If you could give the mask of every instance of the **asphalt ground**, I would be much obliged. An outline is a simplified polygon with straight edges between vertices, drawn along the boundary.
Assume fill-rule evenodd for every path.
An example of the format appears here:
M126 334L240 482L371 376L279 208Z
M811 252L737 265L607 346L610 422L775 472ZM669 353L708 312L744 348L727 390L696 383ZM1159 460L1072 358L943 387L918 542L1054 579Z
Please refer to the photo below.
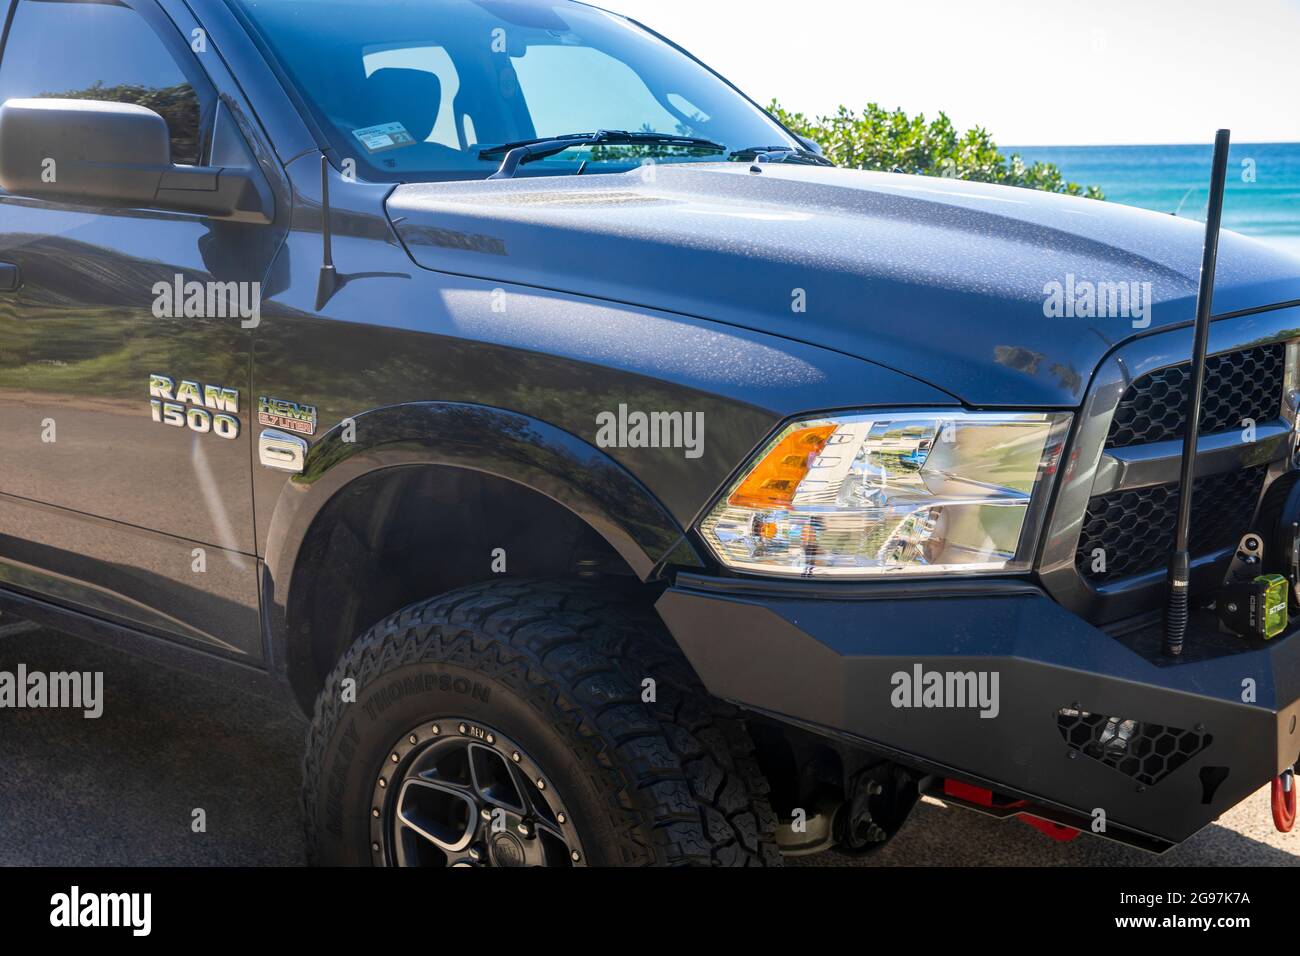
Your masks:
M103 716L89 721L79 711L0 709L0 866L124 866L128 865L295 866L305 862L298 807L300 754L307 723L290 705L264 700L57 632L8 623L0 620L0 670L14 671L19 663L40 671L103 671L105 679ZM1261 791L1175 850L1158 857L1086 834L1064 845L1017 821L997 821L926 799L894 841L865 859L827 853L790 862L805 866L1132 866L1229 865L1294 866L1300 864L1300 830L1284 835L1273 830L1267 791ZM201 810L205 828L196 833L196 810Z

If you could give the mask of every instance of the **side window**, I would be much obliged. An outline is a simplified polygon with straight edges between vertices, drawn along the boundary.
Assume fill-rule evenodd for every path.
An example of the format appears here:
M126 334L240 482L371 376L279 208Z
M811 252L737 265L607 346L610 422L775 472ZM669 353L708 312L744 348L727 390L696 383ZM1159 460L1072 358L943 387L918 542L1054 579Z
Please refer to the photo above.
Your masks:
M213 97L192 63L189 76L140 9L128 0L18 0L0 64L0 102L14 98L61 98L138 104L161 114L169 127L174 164L202 165ZM177 34L178 53L187 53Z

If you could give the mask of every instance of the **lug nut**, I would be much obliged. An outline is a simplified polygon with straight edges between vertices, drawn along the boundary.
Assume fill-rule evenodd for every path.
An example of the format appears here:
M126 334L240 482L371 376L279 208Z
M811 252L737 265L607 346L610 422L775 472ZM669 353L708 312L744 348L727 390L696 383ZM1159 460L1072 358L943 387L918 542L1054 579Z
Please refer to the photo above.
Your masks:
M557 821L561 824L565 824L567 821L566 813L560 811L557 815Z
M386 788L386 779L381 777L378 782L379 787L382 789Z
M486 742L490 745L495 744L496 740L495 736L489 732L486 736Z
M488 809L485 808L480 810L480 817L485 821L490 822L492 819L492 812Z
M581 855L579 851L573 850L570 855L572 861L577 862L581 859Z
M481 853L477 847L471 847L468 852L469 858L477 862L481 857Z
M520 822L515 829L524 837L529 837L532 835L532 831L529 825L525 822Z
M539 790L545 790L546 786L545 782L542 778L537 778L536 784Z
M515 762L521 762L521 754L517 751L512 752L512 760Z
M372 808L372 817L378 818L382 814L378 808Z
M417 735L413 734L408 737L410 743L414 745L418 743Z
M462 734L467 734L467 728L466 724L462 723L458 727L459 732Z
M372 845L372 852L379 852L381 848L379 842L373 842Z
M440 733L440 729L439 725L435 724L431 726L431 731L433 735L437 735Z
M400 759L398 753L391 753L391 759L393 763L398 763Z

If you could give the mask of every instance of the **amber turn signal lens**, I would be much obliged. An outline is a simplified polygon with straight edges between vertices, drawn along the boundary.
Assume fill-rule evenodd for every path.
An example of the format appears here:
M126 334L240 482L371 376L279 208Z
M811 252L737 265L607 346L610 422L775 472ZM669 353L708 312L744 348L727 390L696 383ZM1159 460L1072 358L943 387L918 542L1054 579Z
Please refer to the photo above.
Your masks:
M837 427L833 424L796 430L787 435L750 473L728 499L729 505L752 508L789 507L799 484L806 475L813 460L818 456Z

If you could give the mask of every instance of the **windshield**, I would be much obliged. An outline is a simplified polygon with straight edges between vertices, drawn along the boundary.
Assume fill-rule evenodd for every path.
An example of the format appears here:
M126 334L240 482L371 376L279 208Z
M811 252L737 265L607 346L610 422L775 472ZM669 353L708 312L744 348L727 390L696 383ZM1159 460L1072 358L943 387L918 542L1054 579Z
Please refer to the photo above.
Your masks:
M486 178L503 163L502 145L605 130L706 140L695 145L655 142L655 136L620 137L636 141L579 146L534 159L519 168L518 175L551 175L618 171L645 162L720 161L735 151L753 147L803 148L764 113L695 60L620 16L567 0L230 0L296 89L341 160L354 159L360 178L391 181Z

